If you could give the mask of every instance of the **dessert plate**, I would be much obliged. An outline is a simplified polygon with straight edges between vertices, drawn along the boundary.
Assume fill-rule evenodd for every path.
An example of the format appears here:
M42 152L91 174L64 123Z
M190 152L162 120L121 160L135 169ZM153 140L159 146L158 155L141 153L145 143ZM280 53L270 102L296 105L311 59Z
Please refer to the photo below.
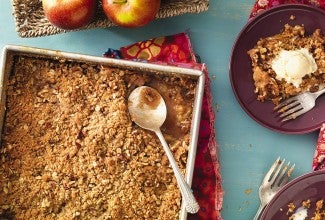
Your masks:
M311 207L306 210L308 215L306 219L310 219L314 216L316 202L322 199L325 201L325 170L311 172L299 177L293 180L283 187L274 197L268 205L262 214L261 220L269 220L273 219L282 220L288 220L290 215L287 215L288 207L288 203L292 203L296 206L295 211L301 206L302 201L310 200ZM324 205L322 210L324 210L325 205Z
M316 29L320 28L325 35L325 11L314 7L301 4L288 4L274 7L258 15L249 21L239 34L232 49L229 74L232 87L237 100L246 113L257 122L263 126L275 131L288 134L300 134L312 132L320 128L322 123L325 122L325 95L319 97L314 108L308 112L294 120L283 122L281 120L273 110L274 104L270 101L261 102L257 100L257 96L254 92L255 87L252 75L251 60L247 52L249 49L253 48L256 43L259 39L280 33L283 29L285 24L296 25L304 25L306 31L306 35L310 35Z

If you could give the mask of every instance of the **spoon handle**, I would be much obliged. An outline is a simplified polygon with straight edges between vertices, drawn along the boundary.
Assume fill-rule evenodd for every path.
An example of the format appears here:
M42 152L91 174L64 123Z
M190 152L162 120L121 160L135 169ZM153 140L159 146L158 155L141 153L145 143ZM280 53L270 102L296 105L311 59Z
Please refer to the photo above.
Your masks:
M192 213L197 213L200 207L195 198L189 186L186 182L182 175L174 158L172 152L171 152L167 143L160 130L161 129L159 129L155 131L155 132L162 144L173 170L178 184L181 192L183 201L185 205L187 212Z

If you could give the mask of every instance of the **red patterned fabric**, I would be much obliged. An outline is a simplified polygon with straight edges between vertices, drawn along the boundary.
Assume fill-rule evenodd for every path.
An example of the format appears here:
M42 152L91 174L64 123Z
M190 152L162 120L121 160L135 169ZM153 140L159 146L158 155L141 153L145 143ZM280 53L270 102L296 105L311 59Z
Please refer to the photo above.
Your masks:
M139 59L146 60L152 62L179 63L196 63L195 55L192 49L190 41L187 34L181 33L173 35L155 38L140 42L127 46L119 48L123 59L132 59L130 60Z
M205 73L206 78L201 117L197 150L192 187L195 196L200 206L199 212L193 215L189 214L188 219L198 220L199 219L222 219L220 212L223 200L223 190L221 184L221 178L219 162L217 152L217 145L214 126L215 118L210 87L210 81L205 64L200 64L192 48L189 37L186 33L180 33L174 35L155 38L122 47L118 50L109 49L103 56L109 57L122 58L121 59L146 61L152 63L166 64L189 68L200 69Z
M312 168L314 169L312 170L318 170L325 169L325 123L324 123L321 128L318 140L317 145L314 156Z
M251 18L263 11L272 7L283 4L304 4L313 5L320 8L325 9L325 0L257 0L253 7L250 17Z
M259 13L272 7L282 4L293 4L293 3L312 5L316 7L318 7L325 10L325 0L257 0L253 7L252 12L251 10L250 18L252 18L258 14ZM325 169L325 123L324 123L320 131L319 137L317 143L312 166L313 170Z

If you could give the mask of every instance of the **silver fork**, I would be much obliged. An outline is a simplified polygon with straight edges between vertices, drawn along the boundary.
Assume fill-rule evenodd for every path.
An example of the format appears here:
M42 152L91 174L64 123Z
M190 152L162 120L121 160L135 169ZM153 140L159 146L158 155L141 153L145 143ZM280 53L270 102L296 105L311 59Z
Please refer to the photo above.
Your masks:
M282 114L279 115L282 119L283 117L282 122L293 119L303 114L312 109L315 105L315 100L321 95L325 92L325 86L324 88L318 91L313 93L309 92L305 92L285 100L278 105L273 109Z
M279 189L288 182L290 176L293 171L295 166L294 163L289 169L290 163L289 161L282 170L281 174L280 171L286 159L280 160L280 157L278 157L273 164L265 176L259 189L260 205L254 219L255 220L259 219L259 217L261 213L266 206L271 200Z

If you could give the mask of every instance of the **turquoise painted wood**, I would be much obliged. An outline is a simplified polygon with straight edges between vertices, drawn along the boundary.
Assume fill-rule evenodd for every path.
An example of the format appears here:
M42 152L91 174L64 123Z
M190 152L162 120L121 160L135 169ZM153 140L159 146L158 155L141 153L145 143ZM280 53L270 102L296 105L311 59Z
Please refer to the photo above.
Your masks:
M219 155L223 180L223 185L225 193L222 214L223 218L227 220L242 219L252 219L258 206L258 187L266 171L275 159L280 156L297 164L293 176L296 177L310 171L312 159L316 144L318 132L302 135L287 135L274 132L259 125L246 115L237 102L233 94L229 80L228 70L229 58L232 46L238 34L245 24L254 1L250 0L210 0L210 7L208 11L200 14L188 14L176 17L158 20L145 27L137 29L123 29L118 27L106 29L95 29L37 38L20 38L16 32L12 12L11 1L2 1L0 9L0 48L7 44L14 44L32 46L100 56L108 47L117 48L137 41L159 36L173 34L189 30L194 49L208 66L211 77L213 97L216 115L216 134L219 147Z

